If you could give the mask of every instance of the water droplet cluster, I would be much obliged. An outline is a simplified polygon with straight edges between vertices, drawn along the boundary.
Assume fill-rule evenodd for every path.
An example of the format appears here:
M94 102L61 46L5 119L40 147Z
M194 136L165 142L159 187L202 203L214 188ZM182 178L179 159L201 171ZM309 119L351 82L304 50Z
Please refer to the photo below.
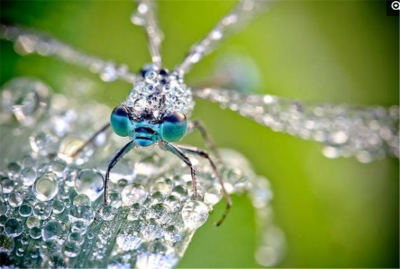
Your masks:
M222 108L228 108L256 121L261 124L270 127L273 131L282 132L308 140L313 140L324 144L323 153L328 158L348 157L355 156L361 163L367 163L390 156L399 157L399 109L397 105L387 108L378 106L368 107L346 105L316 104L306 104L300 101L281 98L269 95L246 95L228 90L207 88L198 90L193 93L198 97L219 103Z
M148 65L142 71L143 75L143 79L135 83L126 104L132 111L134 117L138 119L151 113L151 117L157 119L162 116L172 112L180 112L188 116L194 108L194 103L191 90L184 83L176 74L169 74L167 70L164 69L160 70L152 65Z
M105 133L105 143L90 145L74 159L68 157L67 145L74 143L80 145L85 137L90 135L97 119L108 117L110 111L99 104L87 104L82 109L62 96L56 95L52 98L52 105L42 119L37 118L35 124L28 127L16 121L9 129L14 134L10 140L17 140L12 150L17 153L13 159L4 158L0 172L0 258L2 266L35 268L50 267L91 268L97 267L122 268L170 268L176 265L184 253L195 231L207 221L214 205L221 200L221 189L206 160L192 159L197 168L199 200L192 200L192 184L189 170L179 159L167 152L159 150L133 152L119 163L112 172L109 193L109 205L103 207L103 178L106 166L112 156L125 142L118 138ZM248 192L261 218L260 224L263 236L259 255L264 258L263 249L271 258L263 263L274 264L280 260L283 247L281 232L271 223L271 208L269 202L273 196L267 180L256 176L244 158L236 152L221 151L222 158L233 167L220 167L227 188L230 193ZM212 216L216 221L220 216Z

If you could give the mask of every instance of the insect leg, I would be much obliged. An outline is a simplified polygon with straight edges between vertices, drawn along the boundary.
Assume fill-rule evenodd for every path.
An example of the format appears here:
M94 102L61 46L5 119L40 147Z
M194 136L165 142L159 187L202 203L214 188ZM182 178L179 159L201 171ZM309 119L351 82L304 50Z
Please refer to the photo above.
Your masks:
M226 202L226 208L224 213L220 220L216 223L216 227L217 226L221 225L227 216L232 205L232 202L230 197L225 188L224 183L220 174L214 162L206 151L197 148L184 146L179 146L179 147L182 151L186 153L195 155L208 159L209 162L212 168L214 173L218 180L221 186L222 192L223 195Z
M181 149L165 141L161 141L160 144L161 148L170 152L177 156L184 162L185 162L190 169L191 171L192 182L193 188L193 195L195 200L197 200L198 196L197 191L197 187L196 172L194 167L191 161L185 154Z
M93 134L89 139L84 142L84 144L77 149L71 155L71 157L75 158L84 148L95 140L97 136L104 132L110 127L110 123L108 123L105 125L100 129Z
M207 148L216 156L217 160L217 162L221 164L222 163L222 159L221 158L214 142L211 136L210 136L202 122L199 120L193 120L189 125L189 132L191 132L195 130L198 130L200 133L202 137L205 142Z
M128 143L116 153L110 162L107 168L107 169L104 181L104 191L103 195L104 199L103 200L105 205L107 205L108 201L107 202L108 187L109 175L111 170L123 156L133 148L135 144L134 145L134 141L131 141Z

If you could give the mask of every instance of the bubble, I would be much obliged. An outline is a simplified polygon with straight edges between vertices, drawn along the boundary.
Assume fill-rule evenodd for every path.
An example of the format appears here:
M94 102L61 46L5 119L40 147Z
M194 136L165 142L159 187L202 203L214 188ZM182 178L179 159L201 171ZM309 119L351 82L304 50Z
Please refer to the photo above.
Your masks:
M77 257L79 254L80 250L80 246L75 242L71 241L66 241L68 242L65 242L62 248L63 254L68 257L71 258Z
M84 169L79 172L75 180L75 190L80 194L84 194L88 196L91 201L95 201L101 194L103 190L103 177L101 173L97 170L93 169Z
M33 216L31 216L27 218L26 224L28 228L33 229L31 228L36 227L40 226L40 221L37 217Z
M19 209L19 212L20 216L25 217L27 217L31 215L32 213L32 207L28 204L22 204Z
M13 250L15 246L15 244L13 238L9 236L4 234L0 234L0 253L11 253Z
M51 91L49 87L40 81L32 78L16 78L4 85L1 92L1 112L3 117L7 118L8 121L15 119L23 125L34 125L44 114L48 108L50 93Z
M218 203L222 197L221 191L218 189L214 187L212 187L208 189L204 195L204 202L209 205L214 205Z
M56 214L62 214L60 213L64 212L65 208L65 204L64 202L59 200L55 200L53 203L53 212Z
M94 213L90 206L79 205L81 206L73 206L70 211L69 216L69 220L72 222L78 221L82 221L86 226L90 225L90 224L94 219Z
M52 207L48 204L44 202L38 202L38 203L34 205L33 212L34 214L39 220L43 220L48 219L52 212Z
M34 184L33 189L37 199L41 201L48 201L54 198L57 194L59 190L58 188L58 184L56 175L52 173L48 173L43 176L37 178Z
M91 202L88 196L84 194L80 194L78 195L74 198L73 205L77 206L82 205L90 206L91 204Z
M10 205L10 206L14 207L18 207L23 203L23 199L22 195L18 192L14 192L10 194L8 198L8 202Z
M38 239L42 237L42 230L38 227L32 227L34 228L30 229L30 233L29 231L30 236L34 239Z
M21 172L21 174L20 176L22 180L24 186L30 186L34 184L35 180L37 175L35 170L33 168L27 167L28 168L24 168Z
M42 229L42 237L44 241L50 241L55 240L57 241L62 240L63 237L65 232L64 226L59 222L54 220L51 220L45 224Z
M136 203L142 204L146 199L148 194L147 190L141 185L136 183L135 183L125 187L122 192L122 201L123 201L125 205L130 206Z
M186 203L185 204L181 213L185 226L191 229L196 229L203 225L206 221L208 217L208 207L203 203L199 201L190 201Z
M107 205L103 207L102 208L100 211L100 216L103 220L108 221L112 220L115 216L117 212L117 209L109 205Z
M19 220L15 219L8 219L5 224L4 227L4 229L5 233L12 237L16 237L23 233L23 226L21 222Z

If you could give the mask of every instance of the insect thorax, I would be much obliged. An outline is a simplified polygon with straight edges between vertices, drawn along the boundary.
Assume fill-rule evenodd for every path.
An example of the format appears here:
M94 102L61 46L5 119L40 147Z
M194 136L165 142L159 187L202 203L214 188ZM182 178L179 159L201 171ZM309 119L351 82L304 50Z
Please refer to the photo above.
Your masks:
M158 69L154 66L146 67L141 71L143 78L135 83L131 92L125 103L125 104L129 109L134 120L141 120L146 118L151 119L156 121L164 116L173 112L180 112L188 116L189 116L194 107L194 103L191 89L185 85L183 80L174 74L169 74L165 69Z

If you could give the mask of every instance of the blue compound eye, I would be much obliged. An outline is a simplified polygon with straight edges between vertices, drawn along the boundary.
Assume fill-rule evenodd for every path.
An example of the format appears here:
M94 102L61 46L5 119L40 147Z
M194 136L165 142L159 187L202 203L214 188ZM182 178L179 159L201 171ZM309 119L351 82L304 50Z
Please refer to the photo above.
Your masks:
M117 106L113 111L110 118L111 127L117 135L125 137L130 135L134 127L132 122L129 117L128 114L127 108L126 108L122 106Z
M169 114L165 117L164 117L162 122L161 125L161 135L163 139L169 142L176 142L183 138L185 136L187 129L187 121L186 116L182 113L178 112L174 112L170 114Z

